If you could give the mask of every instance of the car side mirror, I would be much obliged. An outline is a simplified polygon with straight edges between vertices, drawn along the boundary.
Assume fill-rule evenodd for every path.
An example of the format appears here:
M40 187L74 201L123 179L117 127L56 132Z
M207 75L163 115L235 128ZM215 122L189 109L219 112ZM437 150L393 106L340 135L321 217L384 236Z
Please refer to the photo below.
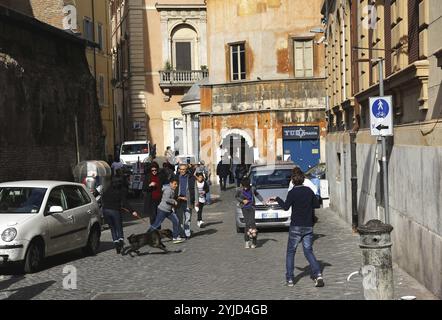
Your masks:
M64 210L63 209L61 206L52 206L49 208L48 215L50 215L58 213L63 213Z

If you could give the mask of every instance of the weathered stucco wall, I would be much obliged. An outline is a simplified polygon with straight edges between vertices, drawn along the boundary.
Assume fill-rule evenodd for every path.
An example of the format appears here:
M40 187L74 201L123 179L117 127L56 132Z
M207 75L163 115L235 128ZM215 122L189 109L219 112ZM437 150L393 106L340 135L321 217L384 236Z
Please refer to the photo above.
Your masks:
M103 150L101 137L102 129L94 79L90 73L85 56L85 48L82 43L63 32L37 22L32 22L29 18L16 14L9 16L0 7L0 124L0 181L23 179L72 179L71 168L76 164L76 157L74 116L77 115L81 160L102 158Z
M265 79L277 79L293 77L293 37L314 37L316 41L323 35L310 33L310 30L321 25L321 0L306 1L302 0L259 0L255 1L243 0L207 0L208 24L208 40L210 79L210 83L222 83L229 79L230 70L228 65L229 49L227 44L242 41L246 41L247 80L255 80L259 77ZM314 76L319 77L325 76L324 59L324 46L314 45Z
M427 144L421 143L422 135L419 127L413 126L400 127L395 129L394 143L389 159L389 182L390 222L394 229L392 233L394 259L399 265L438 296L442 297L442 226L442 137L442 126L439 124L427 140ZM351 224L351 169L349 137L346 133L328 134L326 144L328 164L328 176L330 188L330 204L347 222ZM357 194L358 204L359 224L364 224L371 219L378 219L376 194L381 192L376 159L376 141L365 130L358 133L356 143L358 190ZM341 153L341 163L329 160L337 159L337 153ZM383 209L381 208L380 215L383 220ZM425 131L429 128L421 128Z

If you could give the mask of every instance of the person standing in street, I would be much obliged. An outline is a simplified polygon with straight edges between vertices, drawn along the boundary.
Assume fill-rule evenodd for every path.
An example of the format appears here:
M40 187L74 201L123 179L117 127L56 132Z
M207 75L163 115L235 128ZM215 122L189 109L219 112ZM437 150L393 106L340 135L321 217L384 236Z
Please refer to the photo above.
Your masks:
M294 286L294 268L295 264L294 260L297 247L301 241L303 245L304 254L310 265L311 269L311 276L315 283L315 287L324 287L324 281L321 272L320 266L313 252L313 239L314 209L319 207L319 203L317 197L310 188L303 185L305 177L301 170L292 175L292 180L294 185L293 189L288 193L286 201L278 197L269 200L276 200L283 210L288 210L292 207L291 222L287 247L286 262L286 276L287 286Z
M184 241L179 235L179 221L177 216L173 211L173 207L178 205L178 203L175 199L175 192L178 187L178 178L174 177L170 179L170 185L164 188L161 201L158 207L157 212L156 219L153 223L148 230L148 232L154 229L158 230L166 218L172 222L173 228L172 235L174 244L180 243Z
M180 224L180 233L181 237L185 237L187 239L191 238L191 220L192 208L195 202L195 177L189 172L189 168L187 164L179 164L179 173L178 178L179 184L177 190L177 198L178 202L176 211Z
M140 218L137 212L133 209L131 207L127 201L127 189L125 186L122 176L121 171L117 170L115 175L112 179L111 186L104 192L102 197L103 209L103 215L106 222L109 226L111 230L111 233L117 254L119 255L124 245L124 237L122 217L120 211L123 210L127 212L131 212L134 217Z
M195 209L198 215L197 224L197 226L201 229L204 223L202 219L202 215L204 207L206 203L206 195L209 191L209 186L207 182L205 181L204 176L201 172L197 172L199 173L196 173L196 178L197 180L195 186Z
M202 173L204 177L204 181L206 182L209 187L210 185L210 173L209 169L205 166L205 162L203 160L199 161L199 162L195 171L195 178L198 173ZM210 205L211 201L210 190L206 193L206 196L205 205Z
M221 191L226 191L227 189L226 184L227 186L227 179L230 173L230 165L226 163L225 162L224 164L222 159L218 164L216 173L219 177L219 180Z
M235 171L235 177L237 185L237 187L240 187L241 182L243 178L247 175L247 168L245 164L240 163L240 164L237 165Z
M241 182L241 187L237 192L235 197L240 204L244 218L245 222L244 234L245 244L245 249L252 248L256 248L257 242L257 231L255 219L255 197L259 199L262 203L264 201L263 197L259 194L255 188L251 186L250 178L244 178Z
M155 162L153 162L150 167L143 186L144 204L144 212L145 216L149 216L151 225L156 221L157 210L158 206L161 202L162 190L163 185L167 183L164 177L159 174L159 165Z

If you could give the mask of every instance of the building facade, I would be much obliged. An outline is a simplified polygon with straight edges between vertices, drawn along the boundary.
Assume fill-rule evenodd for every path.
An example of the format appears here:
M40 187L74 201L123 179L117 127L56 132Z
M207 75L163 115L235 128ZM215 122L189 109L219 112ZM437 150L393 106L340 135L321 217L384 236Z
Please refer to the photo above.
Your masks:
M192 85L207 76L206 13L206 7L203 0L172 1L134 0L124 1L116 0L112 2L112 43L114 54L115 95L118 112L117 120L122 129L123 134L121 138L125 140L148 140L157 145L157 149L160 154L169 146L180 153L184 153L183 130L183 118L179 103Z
M325 116L326 101L325 96L325 71L323 46L317 45L321 35L311 32L321 24L320 1L276 0L257 1L207 0L209 64L210 74L208 83L201 86L201 111L199 115L200 123L201 158L211 165L213 171L220 159L241 163L251 164L258 162L274 163L277 159L292 160L306 170L325 159L324 139L326 127Z
M442 2L435 0L381 0L371 1L323 0L323 8L327 68L328 124L328 133L326 141L330 190L330 205L346 220L356 227L372 219L385 219L384 187L382 182L381 153L376 137L370 134L370 114L369 97L379 96L380 69L383 73L385 94L393 97L393 108L394 136L387 138L390 222L393 226L393 252L395 261L404 269L436 294L442 296L442 271L440 263L442 259L442 221L440 208L442 203L442 181L440 173L442 168L442 93L441 89L442 71L440 67L442 19Z

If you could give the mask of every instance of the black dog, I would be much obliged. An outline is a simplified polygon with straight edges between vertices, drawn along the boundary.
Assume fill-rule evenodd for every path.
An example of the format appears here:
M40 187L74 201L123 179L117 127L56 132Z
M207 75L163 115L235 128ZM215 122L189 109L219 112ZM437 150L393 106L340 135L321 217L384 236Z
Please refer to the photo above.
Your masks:
M147 245L162 250L166 253L171 253L162 242L162 238L169 237L167 238L172 238L172 231L165 229L167 230L151 230L143 234L135 235L133 234L127 238L131 246L123 249L122 255L126 255L128 254L132 257L134 257L133 253L140 255L139 249ZM181 252L180 250L172 252Z

